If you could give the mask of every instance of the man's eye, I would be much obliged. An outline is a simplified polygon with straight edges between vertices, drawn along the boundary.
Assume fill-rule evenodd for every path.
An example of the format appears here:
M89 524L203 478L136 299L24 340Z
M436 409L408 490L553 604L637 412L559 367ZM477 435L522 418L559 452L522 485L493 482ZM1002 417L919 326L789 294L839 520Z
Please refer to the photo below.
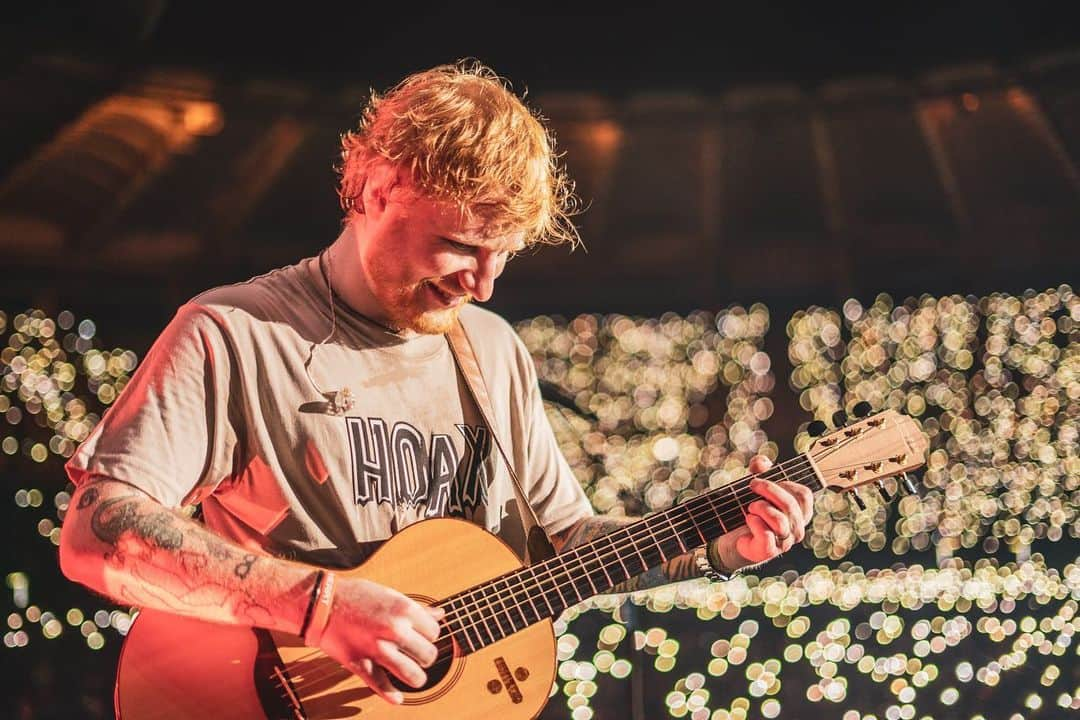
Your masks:
M473 246L458 242L448 238L444 238L445 242L454 249L460 252L469 253L473 252L475 248Z

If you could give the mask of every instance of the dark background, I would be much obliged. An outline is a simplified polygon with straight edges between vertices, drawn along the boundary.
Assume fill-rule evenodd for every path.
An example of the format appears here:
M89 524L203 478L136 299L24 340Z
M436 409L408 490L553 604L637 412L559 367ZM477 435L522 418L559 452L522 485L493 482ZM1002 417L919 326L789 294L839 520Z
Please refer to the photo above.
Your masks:
M337 135L354 123L369 88L384 89L411 71L471 56L493 65L549 117L589 211L578 218L589 255L548 252L511 266L491 307L508 315L617 310L655 313L762 300L779 310L877 294L980 293L1056 285L1076 269L1078 117L1075 93L1080 32L1067 3L908 3L894 7L785 3L654 3L609 9L580 4L551 4L525 9L482 3L436 5L339 3L221 3L132 0L107 3L23 3L5 9L0 45L5 116L0 123L0 215L32 216L60 226L62 242L48 250L20 230L0 229L0 243L13 267L38 271L13 274L0 295L9 304L31 299L51 308L75 302L104 321L137 305L143 321L156 331L174 306L208 285L236 280L319 250L336 234L338 213L332 191ZM89 122L86 111L115 96L206 100L220 108L225 129L182 151L148 140L124 168L100 167L133 132ZM936 148L923 127L929 103L960 105L973 92L983 111L937 123ZM593 125L605 121L623 133L616 157L605 166L590 155ZM295 136L286 161L270 167L242 163L266 146ZM191 240L172 255L124 244L124 235L139 235L144 246L179 233ZM1005 101L1017 87L1035 106L1037 128ZM236 204L226 223L211 215L249 186L261 189ZM112 277L122 312L96 292L103 277ZM89 136L84 146L61 143L65 129ZM145 283L161 293L161 304L146 302ZM822 147L835 161L828 180Z
M1039 2L902 3L876 4L769 2L741 3L627 3L617 7L601 3L535 3L516 8L502 3L368 3L312 2L302 4L179 2L164 0L130 0L99 3L21 3L5 9L4 58L12 63L31 52L56 51L106 60L131 69L153 64L175 64L242 76L254 74L289 76L328 86L361 77L379 87L397 81L406 73L462 57L480 57L516 83L539 91L577 89L618 95L659 87L721 92L735 83L780 80L812 85L842 74L882 72L911 76L943 64L993 59L1008 64L1032 53L1071 47L1079 35L1069 3Z

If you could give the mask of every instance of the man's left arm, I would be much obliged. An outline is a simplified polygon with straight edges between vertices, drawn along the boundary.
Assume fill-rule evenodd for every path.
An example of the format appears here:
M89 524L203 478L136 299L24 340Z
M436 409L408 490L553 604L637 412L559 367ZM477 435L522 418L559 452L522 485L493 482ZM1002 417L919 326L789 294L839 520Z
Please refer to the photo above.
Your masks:
M746 525L721 536L712 543L707 556L713 566L723 565L716 569L730 573L745 567L763 563L785 552L802 540L813 511L813 496L809 488L793 482L772 482L758 478L752 481L749 487L761 497L746 507ZM707 552L705 548L699 548L671 559L615 587L611 592L630 592L648 589L701 576L696 557ZM640 519L595 516L584 518L551 538L558 553L587 543ZM758 456L751 461L750 471L760 475L772 465L766 457Z

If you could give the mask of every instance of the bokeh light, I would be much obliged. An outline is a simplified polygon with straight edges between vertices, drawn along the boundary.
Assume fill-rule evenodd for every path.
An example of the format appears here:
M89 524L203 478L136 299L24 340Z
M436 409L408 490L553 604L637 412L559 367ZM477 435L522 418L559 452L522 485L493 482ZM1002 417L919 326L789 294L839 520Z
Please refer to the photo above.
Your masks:
M763 305L736 306L719 313L696 312L683 317L670 312L659 318L633 318L622 315L582 315L570 320L542 315L515 326L535 360L540 378L558 386L582 408L596 415L597 423L554 407L548 409L560 446L597 510L608 515L638 515L669 507L709 488L728 483L744 475L750 459L756 452L775 458L778 450L760 427L774 412L770 395L776 382L762 344L769 325L769 313ZM715 403L721 388L724 403Z
M645 674L657 713L706 720L815 714L849 720L966 717L1057 717L1054 712L1080 709L1079 647L1080 561L1075 547L1080 530L1080 299L1066 284L1040 292L942 297L849 299L838 308L807 307L786 319L788 386L777 386L776 364L765 350L771 315L763 305L644 318L621 315L539 316L515 324L544 381L555 384L596 421L551 404L547 409L558 441L597 511L614 516L650 514L742 476L755 452L782 459L809 447L808 425L866 401L876 410L894 408L917 419L932 443L920 493L888 501L864 492L865 510L856 509L839 493L821 493L798 569L781 561L720 584L697 580L638 593L595 597L566 611L556 622L558 667L552 699L569 718L602 717L599 703L630 694L636 672ZM95 322L64 311L54 318L35 310L0 318L0 462L58 469L123 389L139 359L130 350L102 348ZM133 609L39 598L31 571L9 568L4 653L47 640L98 651L128 631ZM30 472L8 489L16 511L31 516L34 541L55 545L71 491ZM790 389L790 405L801 413L795 438L769 438L765 430Z

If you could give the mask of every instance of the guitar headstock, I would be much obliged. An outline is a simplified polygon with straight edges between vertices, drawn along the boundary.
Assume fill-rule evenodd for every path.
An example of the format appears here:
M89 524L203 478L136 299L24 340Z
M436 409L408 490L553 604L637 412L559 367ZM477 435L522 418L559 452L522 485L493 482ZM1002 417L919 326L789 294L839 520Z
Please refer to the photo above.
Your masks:
M929 446L929 440L914 420L893 410L887 410L858 421L814 441L806 454L815 470L823 487L839 491L847 491L919 468L924 464Z

